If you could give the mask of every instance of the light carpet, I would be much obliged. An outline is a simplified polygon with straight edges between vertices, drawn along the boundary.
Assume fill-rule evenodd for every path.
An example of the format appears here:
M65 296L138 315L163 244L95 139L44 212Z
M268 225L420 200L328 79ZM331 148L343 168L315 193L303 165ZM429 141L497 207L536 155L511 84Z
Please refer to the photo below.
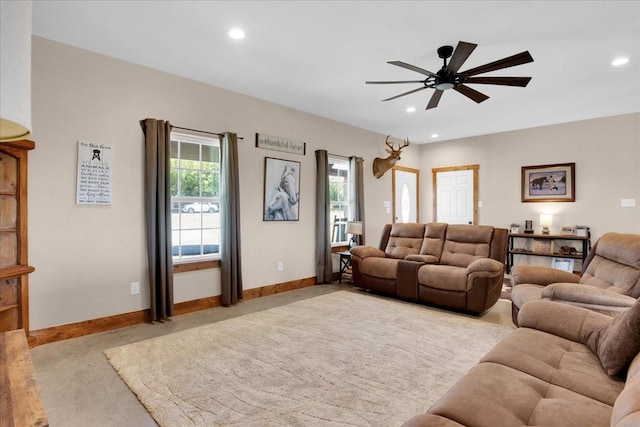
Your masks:
M397 426L417 414L423 413L478 361L490 348L514 328L508 326L491 324L476 318L357 292L340 291L196 328L107 350L105 354L116 371L161 426L328 426Z

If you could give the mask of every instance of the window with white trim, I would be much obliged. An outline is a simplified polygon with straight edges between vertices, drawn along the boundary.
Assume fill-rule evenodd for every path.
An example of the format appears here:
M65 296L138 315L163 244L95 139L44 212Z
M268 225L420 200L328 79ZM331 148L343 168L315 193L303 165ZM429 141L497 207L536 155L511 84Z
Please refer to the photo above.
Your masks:
M350 205L351 198L350 191L350 169L348 158L328 155L329 192L330 206L330 222L331 244L335 246L349 244L349 238L346 232L346 225L350 217L351 210Z
M171 157L170 161L172 229L172 250L174 262L219 258L221 233L220 226L220 145L218 139L171 132Z

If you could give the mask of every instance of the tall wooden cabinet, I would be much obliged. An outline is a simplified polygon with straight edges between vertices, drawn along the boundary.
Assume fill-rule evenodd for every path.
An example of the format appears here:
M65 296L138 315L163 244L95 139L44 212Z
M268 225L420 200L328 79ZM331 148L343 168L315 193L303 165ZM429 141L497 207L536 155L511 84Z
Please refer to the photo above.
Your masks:
M35 142L26 140L11 142L0 142L0 332L18 329L23 329L29 335L28 274L34 271L34 267L30 266L28 260L27 191L28 151L35 148Z

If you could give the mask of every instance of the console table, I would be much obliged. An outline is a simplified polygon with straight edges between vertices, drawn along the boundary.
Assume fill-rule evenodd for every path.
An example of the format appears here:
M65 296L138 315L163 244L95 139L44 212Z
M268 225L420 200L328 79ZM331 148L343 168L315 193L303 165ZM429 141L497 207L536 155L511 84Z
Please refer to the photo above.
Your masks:
M538 234L510 233L508 237L507 263L506 268L507 273L510 273L511 268L514 264L514 255L550 257L556 257L576 259L584 263L588 253L591 248L590 235L588 231L586 236L568 235ZM578 242L581 247L577 248L577 252L573 254L567 254L554 251L553 249L546 251L536 250L535 245L535 240L547 241L553 245L553 241L570 242L568 241ZM526 248L518 248L514 246L514 239L525 239L526 243ZM573 246L568 244L566 246Z

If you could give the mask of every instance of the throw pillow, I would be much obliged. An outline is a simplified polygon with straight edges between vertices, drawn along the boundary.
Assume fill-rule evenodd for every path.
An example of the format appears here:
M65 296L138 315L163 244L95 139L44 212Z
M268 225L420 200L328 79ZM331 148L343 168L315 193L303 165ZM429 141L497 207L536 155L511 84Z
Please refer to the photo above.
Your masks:
M611 320L608 324L592 331L583 337L583 341L598 357L602 366L609 376L615 376L625 370L633 359L640 351L640 300L630 308Z

